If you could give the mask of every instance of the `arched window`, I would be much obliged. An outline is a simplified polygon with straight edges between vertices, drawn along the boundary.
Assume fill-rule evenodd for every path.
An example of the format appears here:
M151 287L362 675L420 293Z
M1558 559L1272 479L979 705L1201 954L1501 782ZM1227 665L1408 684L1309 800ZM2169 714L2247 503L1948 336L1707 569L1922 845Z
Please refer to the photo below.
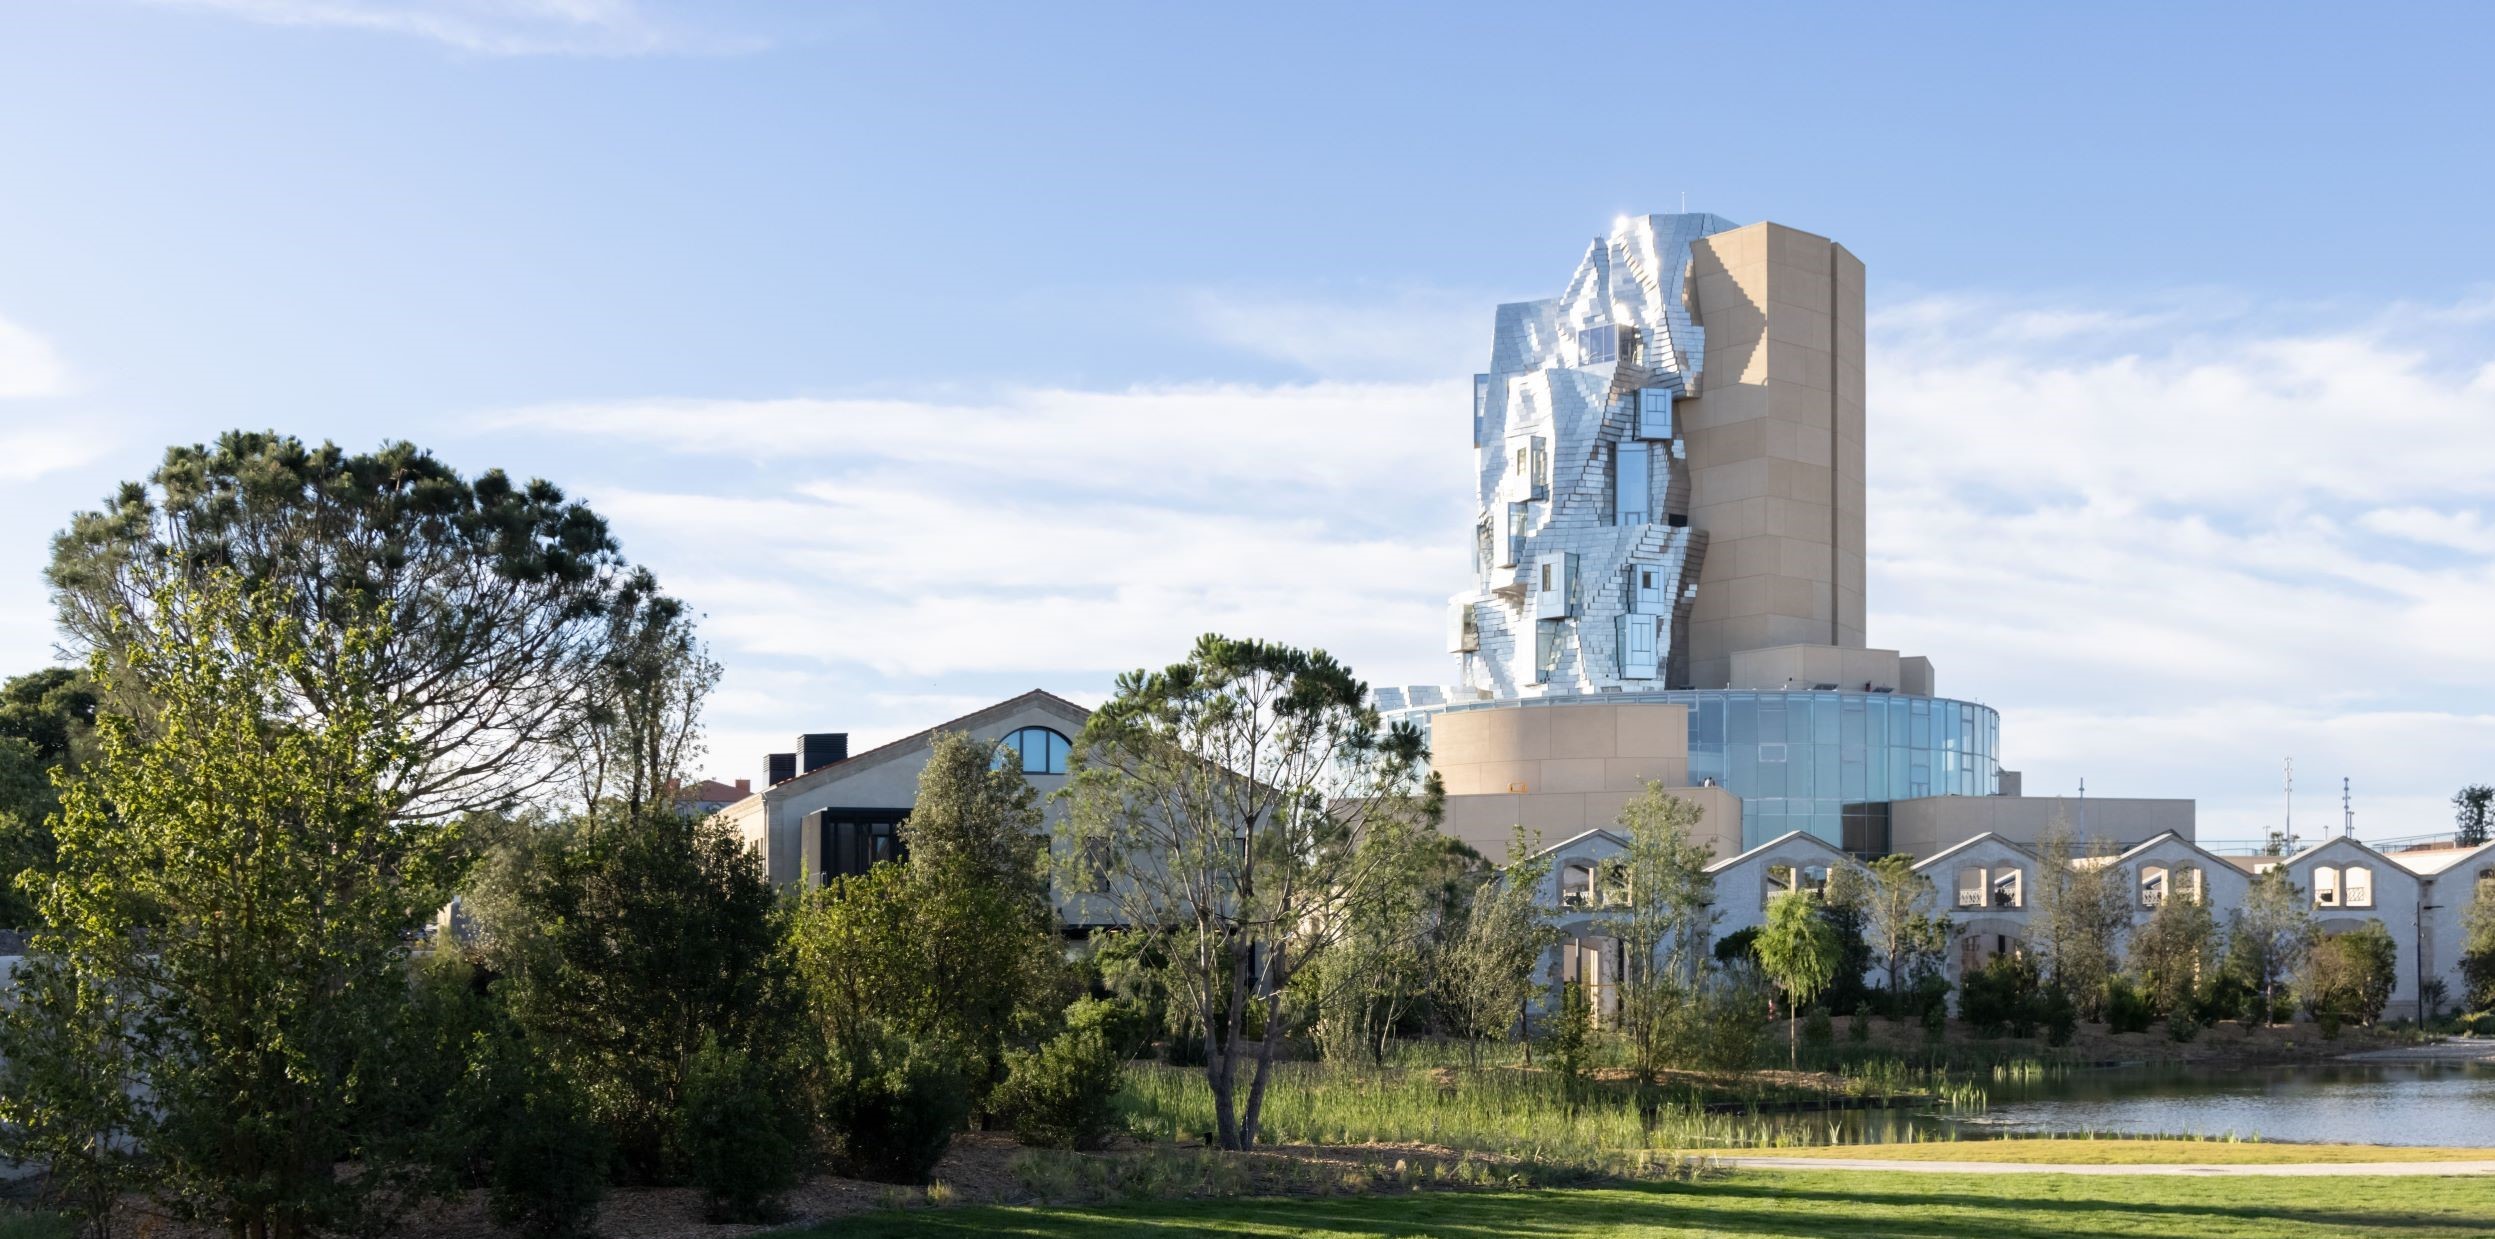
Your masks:
M1000 768L1018 758L1020 771L1027 774L1062 775L1067 773L1071 745L1067 737L1050 728L1035 726L1015 730L1001 741L998 763Z

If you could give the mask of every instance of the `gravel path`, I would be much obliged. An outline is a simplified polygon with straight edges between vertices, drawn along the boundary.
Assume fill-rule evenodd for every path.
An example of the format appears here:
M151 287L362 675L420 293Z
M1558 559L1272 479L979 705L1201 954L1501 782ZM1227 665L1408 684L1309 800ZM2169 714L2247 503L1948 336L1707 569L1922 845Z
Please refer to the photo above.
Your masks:
M1733 1169L1896 1171L1914 1173L1978 1174L2027 1173L2130 1176L2141 1175L2322 1177L2333 1176L2495 1176L2495 1160L2412 1162L2236 1164L2129 1164L2125 1165L2028 1163L1742 1156L1713 1158L1717 1165Z

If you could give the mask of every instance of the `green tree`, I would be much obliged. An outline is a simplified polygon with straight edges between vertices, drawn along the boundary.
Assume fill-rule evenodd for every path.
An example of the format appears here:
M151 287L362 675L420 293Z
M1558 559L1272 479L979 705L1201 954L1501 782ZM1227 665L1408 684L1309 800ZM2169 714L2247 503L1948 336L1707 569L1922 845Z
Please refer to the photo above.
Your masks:
M2297 999L2311 1017L2330 1025L2347 1019L2369 1025L2377 1021L2397 981L2397 946L2382 922L2369 920L2351 931L2320 936L2310 947L2295 974Z
M2475 883L2475 893L2463 913L2459 963L2464 988L2463 1007L2471 1012L2495 1009L2495 881L2481 880Z
M374 1224L374 1209L421 1179L365 1100L366 1082L391 1074L411 1007L404 944L445 894L450 836L395 821L382 780L406 760L381 684L392 638L373 626L324 631L306 623L287 589L214 572L197 584L167 583L146 599L150 628L114 621L104 636L116 656L91 663L108 700L149 702L144 714L106 713L99 723L101 757L63 792L57 873L41 885L45 928L24 971L25 1002L7 1015L0 1050L12 1066L85 1066L82 1079L16 1075L0 1087L0 1122L41 1143L57 1132L72 1142L125 1133L145 1160L144 1178L131 1178L181 1215L216 1224L245 1239L280 1239ZM293 688L316 660L325 662L324 710L306 713Z
M1762 971L1785 994L1789 1024L1789 1065L1798 1065L1798 1023L1800 1010L1833 980L1840 956L1840 946L1826 920L1818 913L1818 901L1805 891L1788 891L1770 901L1766 920L1756 940L1755 951Z
M1376 833L1365 846L1397 850L1375 862L1381 876L1364 898L1343 908L1346 922L1332 950L1300 975L1314 1012L1312 1031L1320 1052L1331 1061L1362 1057L1381 1065L1398 1026L1429 998L1431 977L1447 966L1454 930L1461 925L1466 897L1486 867L1479 856L1459 841L1435 832L1394 831Z
M1831 873L1828 897L1832 905L1851 907L1860 911L1863 936L1884 973L1884 988L1892 998L1901 993L1901 984L1922 970L1936 968L1946 952L1950 934L1950 918L1939 907L1937 893L1930 877L1915 871L1913 857L1895 854L1878 858L1866 866L1841 866Z
M674 1140L689 1070L706 1042L763 1059L778 1055L793 1012L776 894L755 852L723 824L679 815L668 805L633 813L612 806L521 843L531 856L509 870L517 887L492 903L509 909L521 924L491 926L489 966L503 975L497 989L519 1027L563 1076L580 1083L613 1139L624 1177L642 1183L668 1181L682 1166Z
M2202 901L2178 891L2166 898L2133 936L2128 951L2128 970L2138 981L2156 1015L2191 1014L2202 988L2217 974L2223 946L2215 916Z
M1672 795L1652 780L1622 810L1618 822L1629 843L1618 864L1606 868L1602 905L1615 910L1603 919L1604 931L1621 942L1623 961L1620 989L1623 1032L1627 1033L1639 1080L1652 1085L1675 1052L1672 1030L1691 1001L1703 967L1705 944L1715 919L1713 886L1704 871L1713 854L1690 835L1703 816L1696 802Z
M1438 974L1438 1004L1452 1030L1466 1039L1471 1059L1478 1065L1482 1040L1504 1037L1519 1024L1527 1004L1538 989L1532 972L1559 936L1550 922L1541 894L1552 864L1549 855L1537 855L1522 826L1516 829L1504 868L1482 880L1474 892Z
M2028 938L2050 980L2073 998L2087 1015L2101 1012L2108 982L2115 970L2117 944L2130 923L2132 900L2121 867L2112 863L2112 851L2098 842L2077 838L2058 813L2040 836L2035 850L2038 861Z
M2280 1010L2281 991L2298 971L2317 934L2302 892L2290 879L2283 864L2255 875L2241 904L2230 913L2227 934L2227 969L2237 984L2254 997L2253 1021L2266 1023Z
M349 670L368 679L383 721L404 737L380 778L392 815L449 819L467 811L502 807L554 784L610 653L609 614L625 576L617 546L601 518L545 481L516 482L496 469L467 479L423 450L401 441L362 455L269 432L236 431L210 445L174 446L146 483L125 483L104 509L77 514L55 540L48 572L66 645L115 665L140 648L183 639L155 604L163 585L227 568L293 607L309 644L288 667L281 703L292 717L319 719L367 704L341 698L336 689ZM379 651L349 650L347 635L378 633Z
M1252 1148L1275 1055L1289 1027L1283 1000L1294 976L1326 955L1349 923L1344 913L1389 879L1396 847L1371 845L1380 833L1424 830L1429 811L1422 735L1410 724L1383 725L1364 684L1326 653L1207 634L1182 664L1120 676L1115 696L1091 716L1076 744L1065 860L1088 865L1105 858L1110 877L1106 896L1127 923L1160 942L1174 993L1200 1022L1219 1145L1233 1150Z
M2483 845L2490 837L2490 815L2495 813L2495 787L2484 785L2468 785L2456 792L2452 799L2456 820L2456 841L2462 848Z
M584 805L616 805L629 815L672 801L671 793L701 754L700 712L721 672L698 637L691 613L682 603L659 592L654 578L644 570L625 575L604 609L604 634L589 656L572 725L554 738Z
M12 678L0 687L0 929L32 926L35 918L34 887L18 881L37 882L51 870L55 852L51 821L60 805L52 772L57 768L63 780L74 780L93 752L97 697L95 685L81 670L48 668Z
M1041 868L1046 842L1034 793L1016 766L996 764L994 745L954 732L935 737L904 832L906 863L874 865L868 874L839 878L804 897L790 938L811 1024L835 1076L887 1078L858 1066L896 1046L940 1046L940 1060L965 1072L959 1089L975 1107L1004 1079L1008 1051L1036 1042L1062 1012L1069 994ZM915 1069L924 1074L939 1058L924 1058Z

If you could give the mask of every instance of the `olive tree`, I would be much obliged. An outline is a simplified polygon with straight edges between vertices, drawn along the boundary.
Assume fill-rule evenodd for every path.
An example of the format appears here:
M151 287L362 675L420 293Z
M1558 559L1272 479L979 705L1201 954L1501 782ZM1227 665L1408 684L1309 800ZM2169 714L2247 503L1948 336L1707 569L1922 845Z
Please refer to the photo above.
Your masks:
M1416 727L1383 724L1362 682L1326 653L1207 634L1183 663L1121 675L1115 696L1092 715L1075 745L1063 862L1080 868L1069 888L1101 886L1126 923L1153 939L1168 962L1171 988L1199 1020L1220 1146L1239 1151L1253 1146L1274 1057L1286 1029L1285 992L1294 977L1324 956L1346 931L1350 912L1390 879L1402 851L1391 839L1426 827L1425 746Z
M1793 889L1771 899L1766 920L1756 939L1755 950L1761 970L1785 994L1789 1021L1789 1065L1798 1065L1798 1021L1800 1010L1835 979L1842 948L1826 918L1819 914L1818 901L1808 892Z

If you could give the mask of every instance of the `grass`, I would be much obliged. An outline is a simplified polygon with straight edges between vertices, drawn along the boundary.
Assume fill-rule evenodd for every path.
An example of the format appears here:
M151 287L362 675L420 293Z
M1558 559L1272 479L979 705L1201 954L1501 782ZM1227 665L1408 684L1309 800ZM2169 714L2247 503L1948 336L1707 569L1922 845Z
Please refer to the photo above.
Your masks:
M2031 1164L2143 1165L2152 1164L2264 1164L2408 1162L2495 1160L2495 1148L2425 1147L2261 1142L2237 1143L2215 1140L2049 1137L1876 1144L1776 1150L1776 1156Z
M1260 1121L1260 1143L1337 1145L1420 1144L1610 1169L1645 1150L1791 1147L1829 1143L1834 1137L1826 1123L1813 1117L1704 1113L1705 1104L1764 1105L1915 1093L1958 1108L1981 1109L1982 1090L1889 1060L1854 1065L1825 1087L1758 1075L1678 1075L1641 1106L1633 1087L1619 1080L1596 1081L1572 1101L1563 1080L1549 1072L1502 1067L1421 1067L1349 1068L1317 1063L1277 1063ZM1192 1145L1214 1126L1209 1095L1199 1071L1145 1063L1130 1066L1122 1096L1130 1129L1148 1140Z
M39 1211L28 1211L0 1203L0 1239L70 1239L76 1232L76 1225L63 1215Z
M859 1239L906 1235L1017 1236L1032 1239L1165 1239L1188 1235L1305 1236L1311 1239L1384 1239L1389 1236L1430 1236L1448 1239L1622 1239L1651 1236L1769 1239L1840 1235L1877 1239L2027 1239L2111 1235L2143 1239L2317 1239L2394 1234L2408 1239L2480 1239L2495 1228L2495 1179L2373 1177L2241 1180L2043 1175L2007 1176L1797 1172L1732 1174L1700 1183L1565 1191L1436 1192L1315 1199L1184 1201L1075 1208L977 1208L851 1218L797 1235Z

